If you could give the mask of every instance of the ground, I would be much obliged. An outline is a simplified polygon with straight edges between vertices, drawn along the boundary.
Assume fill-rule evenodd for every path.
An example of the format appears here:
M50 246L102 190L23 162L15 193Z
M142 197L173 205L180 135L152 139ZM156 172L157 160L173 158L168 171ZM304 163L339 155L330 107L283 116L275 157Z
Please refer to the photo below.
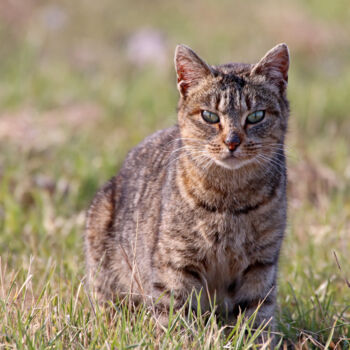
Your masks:
M141 308L133 312L125 300L117 304L113 313L100 309L89 295L84 282L84 259L82 239L85 211L97 188L115 174L128 150L151 132L176 123L176 79L173 67L173 51L177 43L186 43L212 64L234 61L254 62L277 43L286 41L291 53L289 92L291 113L287 147L289 174L289 196L288 227L280 261L278 310L276 315L281 348L350 348L350 267L348 259L350 248L350 8L347 1L285 1L243 2L224 0L216 1L111 1L17 1L3 0L0 4L0 338L0 348L38 349L97 348L113 349L140 348L174 349L253 348L252 341L261 330L254 331L242 320L235 326L223 328L212 313L207 318L181 313L172 316L168 330L159 331L148 310Z

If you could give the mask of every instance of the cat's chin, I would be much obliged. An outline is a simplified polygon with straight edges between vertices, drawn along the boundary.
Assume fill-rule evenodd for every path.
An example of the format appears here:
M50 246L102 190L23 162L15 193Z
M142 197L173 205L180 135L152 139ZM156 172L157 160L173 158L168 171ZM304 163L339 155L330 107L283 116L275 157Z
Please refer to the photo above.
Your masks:
M245 166L251 163L253 160L252 158L248 159L241 159L234 157L230 157L222 160L217 160L216 158L215 163L218 165L227 169L234 170L236 170Z

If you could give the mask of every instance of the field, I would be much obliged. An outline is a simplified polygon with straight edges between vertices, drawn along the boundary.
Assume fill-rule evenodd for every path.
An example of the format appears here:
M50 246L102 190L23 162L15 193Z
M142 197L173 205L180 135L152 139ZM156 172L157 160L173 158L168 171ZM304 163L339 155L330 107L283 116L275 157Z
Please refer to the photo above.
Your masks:
M143 308L131 312L126 300L116 304L114 314L100 309L89 295L84 280L84 258L82 240L85 212L97 188L116 173L129 149L155 130L170 126L176 122L177 89L173 61L174 47L179 43L188 44L211 64L233 61L254 62L277 43L287 42L291 53L289 92L291 113L287 147L289 174L289 204L288 227L281 257L279 279L278 336L281 348L316 349L350 349L350 339L350 113L350 7L347 0L273 1L159 1L134 0L68 1L2 0L0 4L0 334L0 349L127 349L136 348L159 349L209 349L224 348L241 349L254 348L252 341L261 330L254 331L243 319L236 325L224 328L212 314L205 318L180 313L172 316L167 330L159 331L149 311Z

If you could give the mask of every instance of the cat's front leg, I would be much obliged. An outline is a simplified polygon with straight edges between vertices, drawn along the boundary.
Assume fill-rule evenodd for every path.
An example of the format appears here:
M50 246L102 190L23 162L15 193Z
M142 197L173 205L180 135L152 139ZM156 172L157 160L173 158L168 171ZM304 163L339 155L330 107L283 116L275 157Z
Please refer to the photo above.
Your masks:
M253 326L256 330L261 324L265 330L258 339L258 342L265 342L270 336L271 345L275 344L275 336L274 338L275 327L274 314L276 302L277 287L276 283L277 265L276 260L270 260L272 261L256 262L251 265L244 271L241 284L236 294L235 303L233 313L236 317L240 312L244 312L245 318L249 318L254 314L254 318L255 320Z
M192 310L196 310L198 302L202 304L203 295L206 293L200 292L203 288L200 276L192 267L186 266L174 266L173 264L169 263L154 275L156 276L152 282L153 291L152 292L154 303L154 308L156 312L156 316L163 326L168 326L168 320L169 310L172 309L174 314L182 308L187 311L190 306Z

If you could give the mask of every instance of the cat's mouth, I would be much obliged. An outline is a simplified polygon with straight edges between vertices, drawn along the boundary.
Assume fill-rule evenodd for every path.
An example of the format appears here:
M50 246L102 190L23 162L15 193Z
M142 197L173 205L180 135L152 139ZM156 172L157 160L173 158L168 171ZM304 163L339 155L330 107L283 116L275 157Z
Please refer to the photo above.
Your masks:
M252 162L253 161L253 157L244 157L240 155L233 153L231 153L226 155L220 159L215 160L215 162L219 165L232 170L240 168Z
M240 150L236 150L235 152L226 152L222 155L221 160L225 161L229 161L229 162L234 160L237 161L244 161L252 159L252 156L250 155L244 154L244 152L240 152Z
M223 160L230 159L240 159L242 158L238 156L234 153L230 153L224 157Z

